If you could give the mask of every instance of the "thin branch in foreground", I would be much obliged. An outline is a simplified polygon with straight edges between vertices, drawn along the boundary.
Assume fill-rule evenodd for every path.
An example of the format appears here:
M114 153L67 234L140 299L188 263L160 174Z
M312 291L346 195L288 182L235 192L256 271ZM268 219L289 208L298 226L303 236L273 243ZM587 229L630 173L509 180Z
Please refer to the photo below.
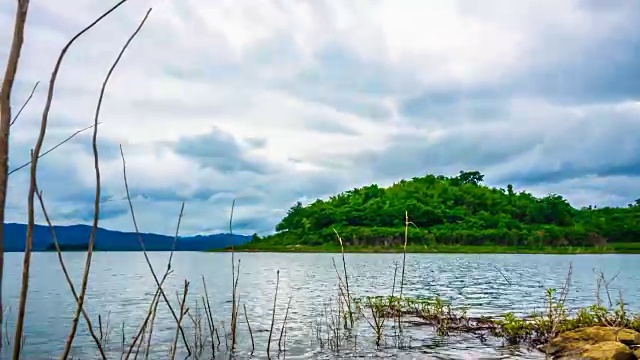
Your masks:
M43 201L42 192L38 190L37 183L36 185L36 193L45 219L50 229L52 238L57 254L59 262L76 303L79 303L79 298L64 262L54 226L50 220L49 216ZM87 324L87 327L98 349L103 360L106 360L106 355L103 349L101 340L103 336L102 329L101 318L99 315L100 331L100 337L97 336L93 328L92 322L84 307L82 310L82 314Z
M36 89L40 82L41 81L37 81L34 86L29 96L23 104L17 113L14 117L10 124L12 127L20 115L33 96Z
M28 198L28 216L27 235L23 265L23 273L18 313L15 330L14 341L14 349L12 359L17 360L20 358L23 335L24 322L29 282L29 271L33 238L33 231L35 224L34 203L37 172L37 164L46 133L48 121L48 117L52 102L58 73L65 55L72 44L82 35L123 4L126 0L121 0L86 27L75 35L63 48L60 53L51 75L50 79L48 92L42 116L39 134L31 160L31 174ZM26 18L26 10L29 2L26 0L20 2L20 9L24 12ZM82 303L84 290L80 292L79 303ZM4 239L2 235L0 243L4 244ZM2 213L4 216L4 206L2 206ZM6 178L2 180L6 186ZM69 352L65 351L67 356ZM8 126L6 130L8 134Z
M236 332L237 318L236 320L237 312L237 282L235 266L235 255L233 239L233 217L235 206L235 199L233 199L230 215L229 224L229 231L231 239L231 247L232 277L232 294L231 325L231 348L234 352L236 345Z
M97 148L98 121L103 100L107 85L115 69L132 41L137 35L145 23L152 9L149 9L140 23L124 44L115 60L107 73L103 82L95 111L92 143L94 160L94 166L96 178L96 184L94 208L94 216L87 254L85 266L78 304L72 323L72 326L65 347L62 357L65 360L69 355L71 348L77 329L78 320L84 304L93 251L99 220L101 187L98 147Z
M24 32L27 19L29 4L29 0L18 0L16 8L13 35L0 92L0 225L0 266L0 348L3 347L2 325L4 316L2 301L2 283L4 271L5 234L4 230L5 212L8 184L8 179L9 143L11 119L11 96L13 92L13 87L18 68L19 61L24 41Z
M95 127L101 124L101 122L96 123L98 124L92 124L92 125L79 130L78 130L61 142L39 155L38 158L39 159L48 154L54 150L72 139L76 136L83 132ZM16 168L15 168L8 172L8 176L30 165L32 161L28 161L20 166Z
M175 311L162 287L162 285L151 263L138 227L128 185L126 169L126 162L122 146L120 144L120 149L123 167L123 176L127 200L128 202L132 219L136 236L140 245L146 262L158 289L165 303L169 309L174 319L178 325L178 328L182 336L184 344L189 356L191 356L191 351L186 336Z

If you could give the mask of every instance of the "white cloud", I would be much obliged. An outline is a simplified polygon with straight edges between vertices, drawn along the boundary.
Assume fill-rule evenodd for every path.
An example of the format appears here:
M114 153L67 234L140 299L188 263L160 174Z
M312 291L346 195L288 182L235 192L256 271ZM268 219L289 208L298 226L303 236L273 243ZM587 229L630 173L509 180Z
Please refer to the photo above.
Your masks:
M574 88L557 78L543 79L538 74L563 68L589 79L587 62L594 58L624 61L626 50L637 43L634 1L613 1L609 6L581 1L492 1L479 4L472 1L244 1L148 0L128 2L79 40L70 50L60 72L51 114L47 143L51 146L77 129L91 124L101 83L112 61L149 6L154 8L148 21L123 58L111 80L104 101L99 130L104 193L113 198L104 205L115 207L124 195L118 145L125 147L130 183L144 230L170 233L182 199L188 201L184 232L224 231L231 197L239 197L237 215L243 231L267 231L296 199L310 199L371 182L387 182L432 171L457 171L459 166L486 167L493 175L507 179L520 168L532 173L549 164L580 163L579 153L565 147L559 135L583 127L589 143L602 147L620 133L610 131L598 140L604 120L631 127L636 118L638 86L612 90L625 93L625 99L585 99L578 104L564 105L542 90L554 87L586 93L586 86L604 81L599 78ZM38 79L43 83L12 131L12 166L26 159L36 136L48 79L60 49L70 37L115 2L95 0L73 3L61 0L56 2L32 2L13 103L15 112ZM83 222L91 208L91 190L94 183L89 132L44 158L40 180L56 222ZM211 133L214 129L229 134L245 157L266 166L267 173L235 172L204 165L196 158L177 152L174 144ZM26 171L11 176L8 221L25 221ZM616 184L573 191L579 203L592 199L618 204L627 201L612 189ZM0 58L5 59L11 37L13 2L0 4ZM389 163L358 154L381 154L394 148L398 138L414 136L403 143L411 158L387 153ZM105 218L102 225L123 230L132 228L126 214ZM415 115L404 106L409 99L428 104ZM502 161L487 167L481 155L496 155ZM639 139L627 132L625 139L630 150ZM420 151L423 144L438 144L429 155ZM634 163L631 155L625 155L621 165ZM464 143L452 143L451 134L457 134ZM499 155L514 148L523 148L509 156ZM375 168L375 164L388 164L386 172ZM614 66L599 70L599 74L615 71ZM534 140L516 141L527 134ZM448 93L464 94L450 100ZM472 149L455 156L457 150Z

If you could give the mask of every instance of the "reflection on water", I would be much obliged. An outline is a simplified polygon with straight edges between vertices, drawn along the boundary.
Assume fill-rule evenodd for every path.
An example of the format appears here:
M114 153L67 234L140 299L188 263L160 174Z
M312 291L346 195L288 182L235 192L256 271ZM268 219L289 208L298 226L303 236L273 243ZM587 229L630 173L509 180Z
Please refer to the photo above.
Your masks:
M331 259L336 254L294 254L242 253L235 256L241 260L239 287L240 303L245 304L256 343L256 358L265 357L270 325L277 269L281 269L272 350L277 352L280 331L289 297L291 301L286 330L286 357L291 359L344 357L373 355L377 357L455 359L542 358L540 354L515 347L507 347L491 338L484 342L471 335L444 338L425 328L406 326L405 331L405 348L399 351L392 343L375 350L373 333L366 321L360 321L351 347L342 349L339 356L319 349L315 324L337 293L337 280ZM609 277L621 272L610 286L612 293L622 289L629 309L640 310L640 255L487 255L409 254L407 258L404 292L407 296L428 297L436 294L451 301L455 305L470 307L470 315L494 314L510 311L527 314L543 305L544 288L562 286L569 264L573 263L572 286L568 306L591 305L595 301L596 278L594 271L604 270ZM109 358L120 358L123 325L125 343L130 343L146 315L155 290L155 284L141 253L116 253L100 252L95 254L88 289L86 308L96 325L99 313L110 325ZM26 341L24 352L26 359L58 358L70 327L74 303L54 253L37 253L33 255L25 333ZM175 308L179 308L175 291L181 291L185 277L190 281L188 304L192 315L203 311L194 304L203 297L202 275L206 279L213 315L222 335L222 321L229 323L231 304L231 256L223 253L176 253L173 262L174 272L166 282L166 293ZM350 287L355 295L390 295L395 262L401 260L401 254L346 254ZM165 305L161 302L154 327L152 359L167 359L176 330L175 322ZM7 315L10 327L14 323L21 274L22 254L8 253L5 259L4 303L11 308ZM82 320L73 348L73 356L84 359L96 357L95 347ZM238 358L249 356L251 342L241 306L238 322ZM76 284L80 285L84 253L65 253L65 259ZM163 273L169 253L149 253L156 271ZM192 321L185 318L185 327L191 327ZM8 347L1 358L9 357ZM193 333L185 328L190 341Z

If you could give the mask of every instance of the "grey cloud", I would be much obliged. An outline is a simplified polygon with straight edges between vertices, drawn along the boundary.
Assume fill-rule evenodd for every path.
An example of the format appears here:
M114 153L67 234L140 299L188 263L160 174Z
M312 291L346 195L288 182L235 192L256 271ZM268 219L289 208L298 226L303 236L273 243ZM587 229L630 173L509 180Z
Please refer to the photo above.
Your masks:
M250 158L241 147L239 143L233 136L214 127L210 133L191 137L183 137L173 146L177 153L195 160L202 166L212 168L222 172L240 172L244 171L259 174L266 174L269 170L269 165L265 162Z
M412 73L406 72L381 64L359 59L347 49L341 46L333 44L326 46L316 54L316 65L304 68L292 79L290 85L303 84L316 90L306 90L311 94L318 94L318 88L325 92L343 92L345 88L352 94L356 94L360 96L381 97L397 94L420 88L420 83Z
M640 111L610 110L594 110L585 117L558 119L565 122L556 129L551 129L546 137L528 157L524 158L521 165L513 164L508 174L503 175L503 179L522 184L550 183L592 175L597 177L620 176L640 176L640 124L639 117Z
M244 140L251 148L256 149L261 149L265 147L269 141L265 138L257 137L248 137L250 138L245 138Z
M359 132L349 127L345 124L341 124L341 123L334 120L326 119L310 118L305 120L304 126L308 129L317 131L323 133L329 133L355 136L360 134Z
M377 95L360 95L351 93L349 90L339 89L331 84L326 84L322 81L308 83L297 81L289 81L279 84L275 84L278 88L305 100L332 108L339 112L355 115L373 120L383 121L391 118L393 114L389 110L383 103L384 97Z
M537 184L523 188L539 196L554 193L560 194L569 199L574 206L579 207L593 205L600 207L609 206L626 206L631 203L636 199L640 198L637 185L640 180L639 176L610 176L606 177L590 176L581 177L581 178L565 180L555 183ZM521 190L516 187L516 191Z
M637 59L640 58L640 35L637 39L631 38L608 43L562 59L560 63L550 64L543 62L509 78L503 79L496 83L471 85L463 87L454 85L438 90L426 90L419 95L406 98L401 101L399 109L403 116L417 123L432 121L447 123L465 121L493 121L505 119L509 114L511 101L520 98L539 98L553 104L567 106L628 101L640 98L640 70Z
M406 117L417 123L428 121L435 121L445 123L451 123L471 120L476 121L494 121L505 117L509 111L510 98L504 91L496 87L480 86L471 87L444 89L436 91L427 91L418 96L406 98L400 103L399 110Z
M575 112L558 109L551 117L540 123L529 117L513 113L503 122L484 122L440 129L441 134L431 138L426 135L414 134L398 135L390 138L388 146L382 150L355 154L343 154L340 158L351 163L350 171L368 173L371 179L398 179L419 176L429 173L454 175L460 170L479 170L487 174L487 181L493 185L502 186L511 183L522 188L540 188L553 189L553 185L572 180L593 178L604 179L619 177L640 177L640 110L629 104L626 108L602 107L583 108ZM637 196L626 191L625 196ZM616 201L621 202L619 194Z
M365 153L353 156L353 165L370 171L375 175L386 177L404 178L423 175L427 173L435 173L456 171L460 169L485 169L515 157L530 150L539 140L532 134L521 132L515 132L513 127L506 124L498 124L494 126L479 127L475 126L469 126L445 130L445 134L431 141L427 135L413 134L396 135L391 138L388 145L384 150Z
M540 66L533 67L526 73L514 78L509 87L514 91L522 94L543 96L559 104L572 104L625 101L640 98L640 70L638 66L638 59L640 55L640 37L622 39L590 49L571 58L564 58L561 64L552 67Z

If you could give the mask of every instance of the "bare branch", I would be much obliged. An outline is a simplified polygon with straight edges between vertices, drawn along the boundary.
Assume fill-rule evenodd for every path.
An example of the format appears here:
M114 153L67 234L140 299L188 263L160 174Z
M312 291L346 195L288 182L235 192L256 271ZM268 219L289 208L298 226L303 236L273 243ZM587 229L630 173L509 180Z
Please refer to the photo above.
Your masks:
M119 3L107 11L78 33L65 45L60 54L51 75L47 97L42 117L40 130L33 155L31 158L31 175L28 199L28 221L26 246L23 265L23 272L22 285L19 305L18 316L15 329L13 359L18 360L21 352L24 322L29 281L29 270L33 237L33 230L35 223L34 208L35 192L37 172L37 164L40 153L47 129L48 117L52 102L57 75L65 55L72 44L80 37L121 5L128 0L121 0ZM28 4L28 0L23 0L19 3L25 8L25 16ZM81 294L79 298L79 303L82 304L84 290L81 290Z
M5 220L5 210L8 181L9 141L11 119L11 97L16 74L18 68L19 60L24 40L24 30L27 18L29 4L29 0L18 0L16 9L12 42L0 91L0 224L4 224ZM2 302L2 284L4 265L4 253L5 249L4 238L4 226L0 226L0 309L3 309ZM0 340L3 338L2 333L3 311L0 311ZM2 341L0 341L0 348L2 348Z
M34 86L29 96L23 104L13 119L10 124L10 126L14 126L13 125L16 121L20 115L33 96L36 89L40 82L38 81L37 81Z
M88 250L77 308L72 322L72 326L63 352L62 359L66 359L69 355L71 348L77 329L78 320L84 304L90 269L96 232L98 227L100 204L101 187L99 163L99 157L97 143L98 121L103 100L106 88L110 78L129 45L144 25L152 9L149 9L136 29L126 41L109 70L103 82L95 111L92 143L94 159L94 166L96 178L96 186L94 208L94 216L91 234L90 235Z
M51 222L42 197L42 192L38 190L36 183L36 193L45 219L50 229L53 242L55 246L59 262L64 274L66 280L68 284L77 304L79 301L78 296L63 259L62 254L53 224ZM89 331L101 355L102 359L107 360L101 343L102 333L100 339L93 329L92 322L85 309L82 309L82 313L87 325ZM102 328L100 325L100 331L102 332ZM99 321L101 322L100 316Z
M82 129L78 130L74 133L61 142L44 152L38 156L38 160L39 159L51 152L65 143L69 141L77 135L83 132L92 128L96 127L96 123ZM31 164L31 160L22 165L8 172L8 176L26 167L30 164ZM100 121L97 125L101 125Z

